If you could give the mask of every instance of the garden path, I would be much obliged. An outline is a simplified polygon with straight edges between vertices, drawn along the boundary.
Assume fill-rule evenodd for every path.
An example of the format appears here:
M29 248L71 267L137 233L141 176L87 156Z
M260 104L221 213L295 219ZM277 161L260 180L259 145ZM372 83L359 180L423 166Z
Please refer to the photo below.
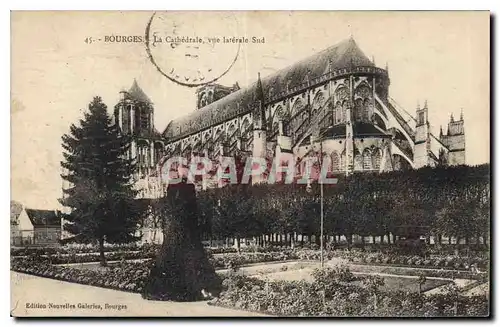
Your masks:
M13 272L11 272L11 314L16 317L31 316L128 316L175 317L198 316L202 317L213 316L264 316L256 313L210 306L203 302L190 302L186 303L174 302L150 301L142 299L140 294L131 293L78 284L71 283ZM64 305L68 303L76 306L81 303L101 305L102 309L53 309L48 309L49 303ZM128 306L126 310L105 309L105 304ZM27 303L42 304L47 305L46 309L35 309L27 308Z

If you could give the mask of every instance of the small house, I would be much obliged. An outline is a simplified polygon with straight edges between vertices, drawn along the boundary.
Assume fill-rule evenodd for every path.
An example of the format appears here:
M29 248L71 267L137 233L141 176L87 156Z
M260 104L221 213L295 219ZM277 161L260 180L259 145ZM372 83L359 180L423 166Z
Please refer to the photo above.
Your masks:
M61 233L61 220L59 211L23 208L11 216L11 245L16 246L45 246L58 245Z

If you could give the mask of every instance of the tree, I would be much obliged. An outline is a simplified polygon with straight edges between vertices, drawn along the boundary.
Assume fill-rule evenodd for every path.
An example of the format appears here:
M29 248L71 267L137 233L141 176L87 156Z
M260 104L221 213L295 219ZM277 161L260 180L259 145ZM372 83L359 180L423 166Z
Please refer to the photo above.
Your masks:
M131 179L135 166L132 160L126 158L130 145L130 139L119 132L118 126L112 124L112 120L108 115L106 106L99 97L95 97L89 105L89 111L84 114L84 119L80 120L78 127L73 123L70 127L70 133L62 136L62 142L64 161L60 163L66 171L61 177L70 183L71 187L64 190L65 197L59 201L64 206L71 208L71 213L63 216L66 221L65 229L85 242L97 242L99 246L101 265L106 265L104 253L104 242L113 243L123 243L137 240L134 234L137 229L140 218L140 206L135 202L136 191L132 189Z
M18 218L23 208L22 204L16 201L11 200L10 205L10 221L11 225L18 225Z
M220 291L221 281L210 262L201 242L200 218L198 212L195 188L193 184L187 182L186 178L181 183L168 185L167 194L162 200L166 215L163 228L164 240L160 251L151 269L142 294L144 298L154 300L193 301L203 299L203 291L214 293Z

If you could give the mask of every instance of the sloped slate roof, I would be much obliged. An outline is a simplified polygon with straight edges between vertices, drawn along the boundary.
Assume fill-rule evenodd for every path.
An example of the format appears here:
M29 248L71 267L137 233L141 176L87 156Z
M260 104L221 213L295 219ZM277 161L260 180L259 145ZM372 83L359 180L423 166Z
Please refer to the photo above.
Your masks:
M56 226L60 226L60 218L57 214L56 211L50 210L28 209L25 210L30 220L34 227Z
M375 66L358 47L354 40L350 38L311 56L262 79L265 99L269 99L272 95L280 93L298 86L306 82L307 78L312 79L320 77L331 70L361 66ZM254 99L257 81L248 87L239 90L188 115L170 122L163 133L164 138L175 139L185 135L197 132L218 123L249 112L249 106Z
M130 97L136 100L144 102L151 103L151 101L149 98L138 84L136 80L135 78L131 87L127 92Z

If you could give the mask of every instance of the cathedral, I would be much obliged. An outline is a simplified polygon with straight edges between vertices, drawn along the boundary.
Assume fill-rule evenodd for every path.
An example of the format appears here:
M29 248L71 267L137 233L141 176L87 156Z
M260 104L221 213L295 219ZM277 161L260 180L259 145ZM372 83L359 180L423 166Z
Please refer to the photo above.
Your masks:
M131 134L133 142L129 155L137 159L138 167L135 182L143 197L159 197L164 190L157 167L169 157L195 154L212 158L240 155L278 158L284 153L292 153L299 159L319 151L330 158L331 171L347 175L359 172L382 172L396 170L417 169L425 166L465 164L465 140L463 115L456 121L452 115L445 134L442 128L438 137L431 133L428 118L429 107L426 103L417 107L414 116L399 106L389 95L390 81L388 67L380 68L361 51L354 40L350 38L270 75L261 78L259 73L257 81L248 87L242 88L237 83L229 87L214 83L202 86L197 90L196 110L181 118L170 121L161 132L154 127L154 105L135 80L130 90L121 92L120 100L114 109L114 120L124 134Z

